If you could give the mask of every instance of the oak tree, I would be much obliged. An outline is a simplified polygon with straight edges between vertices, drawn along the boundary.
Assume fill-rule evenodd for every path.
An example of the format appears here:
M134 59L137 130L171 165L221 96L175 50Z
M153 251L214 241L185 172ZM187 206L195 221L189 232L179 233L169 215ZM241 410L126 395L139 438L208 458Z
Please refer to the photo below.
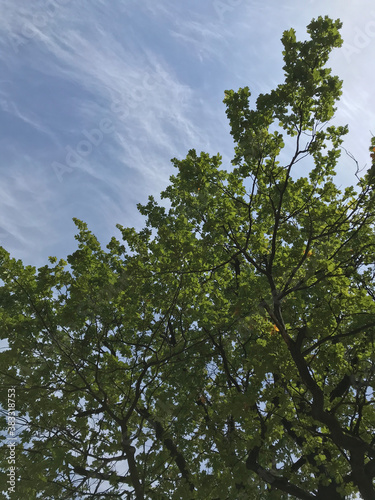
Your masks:
M347 127L330 124L341 92L341 81L326 66L331 49L341 47L340 21L319 17L307 25L308 41L298 41L292 29L282 35L285 81L269 93L259 95L252 105L248 88L226 91L224 100L235 146L234 162L224 170L220 157L190 150L185 159L172 161L176 171L161 196L166 206L152 199L139 208L147 223L142 231L118 226L123 239L112 239L105 250L83 222L76 220L78 248L65 262L50 258L50 263L38 269L26 265L0 250L0 305L1 337L10 344L0 355L0 374L2 415L1 490L6 496L9 453L7 389L15 389L17 418L15 447L17 498L72 499L267 499L336 500L353 498L356 493L366 500L375 499L374 383L375 379L374 195L375 141L371 143L372 167L349 188L339 189L334 177Z

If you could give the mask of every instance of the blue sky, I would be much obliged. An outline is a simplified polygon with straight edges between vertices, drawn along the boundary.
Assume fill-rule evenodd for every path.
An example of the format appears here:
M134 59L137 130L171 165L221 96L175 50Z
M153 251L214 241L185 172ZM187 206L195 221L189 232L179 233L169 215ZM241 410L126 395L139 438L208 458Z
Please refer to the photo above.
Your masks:
M273 88L282 81L282 46L280 40L283 30L295 27L300 38L306 38L305 27L314 16L326 15L343 20L344 47L335 51L330 62L335 74L344 79L344 91L334 123L350 125L350 132L344 144L363 167L370 162L368 150L371 130L375 135L374 99L375 7L372 0L262 0L106 0L2 0L0 22L0 170L0 245L26 264L44 265L49 255L64 257L76 249L74 217L84 220L104 245L112 235L119 236L115 223L142 228L143 220L136 210L136 203L146 201L149 194L156 196L166 186L173 171L170 158L184 158L190 148L214 154L221 152L226 166L231 162L233 147L223 104L224 90L249 86L254 97ZM354 182L355 165L344 155L338 170L338 183L344 185Z

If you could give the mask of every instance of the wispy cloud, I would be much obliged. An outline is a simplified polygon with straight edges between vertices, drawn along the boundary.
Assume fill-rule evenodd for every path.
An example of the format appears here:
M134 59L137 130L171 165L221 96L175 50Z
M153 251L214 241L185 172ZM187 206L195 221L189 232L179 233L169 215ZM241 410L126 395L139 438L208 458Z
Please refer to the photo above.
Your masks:
M0 243L26 257L33 259L38 254L66 252L74 248L74 241L69 239L74 229L70 219L74 216L85 219L104 242L114 231L115 222L131 225L142 223L135 207L137 201L145 202L148 194L157 195L165 186L172 171L170 157L183 157L190 148L223 154L226 163L232 158L232 143L222 101L224 89L250 85L255 100L257 93L267 91L279 83L282 77L282 67L280 38L284 29L294 26L302 37L310 17L327 12L334 17L342 17L349 42L358 30L365 30L368 19L359 9L335 0L328 5L318 0L303 5L292 0L283 3L231 0L181 3L170 0L134 2L74 0L3 0L0 22L0 122L3 132L0 142L2 152L0 194ZM344 77L346 84L339 117L351 122L355 130L351 145L365 147L367 130L372 119L368 104L373 97L371 43L349 64L339 52L334 57L335 72ZM61 165L60 178L56 173L55 164ZM361 0L362 12L369 1Z

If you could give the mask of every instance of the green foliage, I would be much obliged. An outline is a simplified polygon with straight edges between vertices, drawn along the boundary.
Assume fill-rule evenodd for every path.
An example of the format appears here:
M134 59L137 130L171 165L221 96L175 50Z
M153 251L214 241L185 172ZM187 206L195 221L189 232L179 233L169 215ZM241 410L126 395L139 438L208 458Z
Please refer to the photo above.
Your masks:
M3 415L6 414L7 389L15 387L18 418L16 454L18 498L227 499L350 499L357 492L366 500L375 498L374 386L375 376L374 202L372 169L353 187L341 191L333 181L347 127L328 126L341 92L341 82L325 65L332 49L341 45L340 22L320 17L308 24L309 41L297 42L294 29L283 33L285 81L272 92L259 96L251 109L249 88L226 91L224 100L236 147L232 168L223 170L220 157L190 150L185 159L172 159L176 172L162 195L171 209L160 207L153 198L138 210L147 218L145 230L119 227L123 241L112 238L105 251L83 222L76 220L78 248L65 262L50 258L50 264L37 270L11 258L4 249L0 256L1 337L10 343L0 356ZM0 459L3 495L7 488L8 453L4 440ZM371 153L374 161L375 142L372 138Z

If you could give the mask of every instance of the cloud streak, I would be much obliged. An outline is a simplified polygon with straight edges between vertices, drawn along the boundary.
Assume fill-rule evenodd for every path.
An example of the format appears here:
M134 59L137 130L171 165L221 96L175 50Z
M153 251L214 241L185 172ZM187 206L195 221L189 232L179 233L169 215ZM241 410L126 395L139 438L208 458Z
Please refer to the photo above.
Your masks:
M38 0L34 2L3 0L0 34L0 123L3 127L0 196L0 244L28 261L43 263L48 253L63 255L74 250L72 216L84 219L104 243L113 235L115 223L140 226L143 222L135 207L138 201L145 202L148 194L157 195L165 186L172 171L170 157L184 157L190 148L223 154L225 162L229 162L234 153L222 102L224 89L250 85L255 100L257 93L267 91L279 83L282 77L281 45L279 40L284 29L295 26L300 36L313 15L328 11L334 17L344 16L348 24L345 32L351 40L356 27L365 31L368 20L354 9L335 0L327 8L322 0L316 0L303 7L291 0L286 3L230 0L203 2L193 0L187 5L170 0L135 2L105 1ZM343 73L346 87L338 117L354 125L355 131L349 141L349 149L356 155L355 146L367 150L367 135L362 131L370 129L371 117L367 102L372 99L371 41L349 64L339 52L333 58L335 73ZM59 176L56 170L56 163L62 165ZM361 9L370 3L362 0ZM359 84L363 90L360 96L357 91ZM366 81L357 76L365 73Z

